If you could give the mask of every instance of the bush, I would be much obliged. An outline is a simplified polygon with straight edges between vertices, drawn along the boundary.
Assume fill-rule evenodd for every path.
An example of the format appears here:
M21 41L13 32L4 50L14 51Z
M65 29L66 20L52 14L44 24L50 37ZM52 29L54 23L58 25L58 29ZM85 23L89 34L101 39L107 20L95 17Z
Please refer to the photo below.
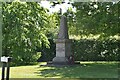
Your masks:
M55 44L53 40L54 39L49 39L50 44L50 48L47 48L43 45L40 49L39 47L37 51L40 52L41 52L41 56L42 57L38 58L38 62L45 61L52 61L52 60L55 56L56 51L55 48Z
M116 40L103 40L105 41L93 40L82 39L80 40L73 40L72 44L73 50L72 50L74 53L75 60L90 61L114 61L118 60L118 56L119 52L118 44L120 44L120 41Z
M74 55L75 60L78 61L116 61L118 60L118 56L120 51L118 47L118 46L120 43L120 41L118 40L103 40L105 41L95 40L82 39L80 40L72 40L72 51ZM42 53L43 54L42 57L40 58L41 60L42 61L51 61L55 56L55 44L53 40L49 40L50 42L50 46L49 50L48 48L44 48L43 46Z

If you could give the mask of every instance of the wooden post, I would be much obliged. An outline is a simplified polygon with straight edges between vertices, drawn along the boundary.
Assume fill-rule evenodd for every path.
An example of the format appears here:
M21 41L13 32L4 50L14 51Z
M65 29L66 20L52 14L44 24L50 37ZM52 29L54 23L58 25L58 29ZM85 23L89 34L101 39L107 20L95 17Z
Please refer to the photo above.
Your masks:
M7 66L6 76L6 80L9 80L9 76L10 70L9 62L8 61Z
M0 80L4 80L5 78L4 79L5 75L5 68L6 64L7 63L3 62L2 71L2 79Z

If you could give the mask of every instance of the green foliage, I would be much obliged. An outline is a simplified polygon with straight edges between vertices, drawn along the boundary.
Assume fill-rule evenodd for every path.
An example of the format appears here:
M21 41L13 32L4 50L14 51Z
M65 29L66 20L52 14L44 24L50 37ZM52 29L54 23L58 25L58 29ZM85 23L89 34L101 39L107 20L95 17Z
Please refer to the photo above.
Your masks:
M13 63L17 64L15 65L23 64L27 64L31 62L35 62L40 56L42 54L37 54L37 50L36 52L37 47L42 47L43 44L45 47L49 47L49 42L47 36L46 38L46 34L48 31L50 26L51 26L55 27L51 24L52 25L48 26L50 22L49 17L51 17L47 14L47 10L40 6L38 3L34 2L13 2L9 3L5 2L7 3L3 3L3 25L2 29L3 35L3 55L8 56L12 56L13 58Z
M57 38L58 31L60 22L60 18L58 14L56 13L52 13L54 14L50 14L48 19L49 19L46 29L47 31L46 30L46 35L48 39L53 39Z
M119 32L120 34L119 30L120 32L120 27L118 27L119 19L118 11L119 11L118 7L119 3L107 2L96 2L98 3L91 2L87 3L83 2L75 2L71 4L76 8L76 12L75 13L70 11L69 10L66 14L68 18L69 22L69 24L70 32L69 30L70 35L78 35L82 36L82 35L84 36L85 35L89 36L90 34L95 35L100 35L100 39L107 38L107 39L111 36L120 35Z
M75 61L117 61L119 60L118 56L119 58L119 54L120 50L118 45L120 44L120 40L102 40L104 41L92 39L91 40L89 39L81 39L79 40L72 40L72 52L74 56ZM56 51L55 48L55 42L54 44L53 40L49 40L50 42L50 47L49 49L44 47L43 45L43 47L38 49L38 51L42 52L43 53L41 59L40 57L39 61L52 61L52 60L55 56Z
M41 52L42 53L40 58L38 60L39 62L46 61L53 61L51 60L55 57L56 49L55 50L56 45L52 39L49 39L50 44L50 48L45 48L47 47L43 46L42 47L37 49L37 51Z
M107 39L111 37L112 35L113 37L117 35L118 36L120 35L119 32L120 34L119 30L120 32L120 27L118 26L119 22L119 15L118 15L120 10L119 9L119 4L120 2L117 3L113 2L72 2L74 3L69 2L68 4L72 4L73 8L76 9L76 12L74 12L73 13L72 8L68 8L67 12L63 14L67 16L68 20L69 30L69 34L72 35L86 36L95 35L99 35L99 39ZM58 4L62 4L64 3L54 2L53 1L53 6L60 5ZM58 14L59 15L62 15L60 14L59 13L58 11Z
M120 44L120 41L118 40L103 40L105 41L98 40L94 40L83 39L79 40L73 40L73 44L72 47L75 59L75 60L80 61L78 60L82 61L80 60L85 61L115 61L119 60L119 54L120 48L119 50L118 44Z

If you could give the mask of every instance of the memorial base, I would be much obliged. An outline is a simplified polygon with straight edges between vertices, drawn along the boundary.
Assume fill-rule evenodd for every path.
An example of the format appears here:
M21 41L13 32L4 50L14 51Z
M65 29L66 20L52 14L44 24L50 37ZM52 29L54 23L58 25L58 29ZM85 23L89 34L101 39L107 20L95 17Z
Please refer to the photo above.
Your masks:
M69 64L69 62L67 58L65 57L57 57L53 58L53 64L62 64L60 65L64 64L62 65Z

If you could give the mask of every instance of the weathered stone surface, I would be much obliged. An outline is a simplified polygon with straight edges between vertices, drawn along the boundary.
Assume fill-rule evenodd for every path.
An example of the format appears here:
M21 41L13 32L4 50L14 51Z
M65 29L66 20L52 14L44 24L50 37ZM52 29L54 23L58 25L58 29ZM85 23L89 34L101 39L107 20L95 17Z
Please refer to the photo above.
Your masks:
M71 51L71 40L69 39L64 39L60 40L62 39L57 39L56 42L56 56L59 57L68 57L72 54Z
M68 64L69 62L67 58L65 57L55 57L53 60L53 64Z
M68 39L69 38L68 35L68 31L67 22L67 18L65 16L61 16L60 25L60 27L58 35L58 39Z
M62 16L61 19L60 24L60 28L58 36L58 39L55 40L56 44L56 56L57 57L53 58L53 63L56 64L69 64L70 62L69 61L69 57L72 55L71 50L71 41L68 36L67 20L65 16Z

